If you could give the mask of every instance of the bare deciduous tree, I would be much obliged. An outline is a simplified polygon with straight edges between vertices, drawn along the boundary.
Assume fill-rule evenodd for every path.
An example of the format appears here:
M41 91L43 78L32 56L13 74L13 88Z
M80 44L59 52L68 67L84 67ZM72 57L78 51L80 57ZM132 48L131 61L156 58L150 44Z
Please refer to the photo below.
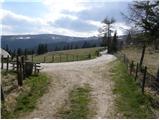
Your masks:
M145 32L145 35L149 34L150 36L150 40L154 43L155 47L155 49L158 49L158 45L159 39L158 41L159 35L159 2L158 0L154 0L140 1L136 0L138 1L135 1L131 4L129 6L130 14L128 16L123 13L122 13L128 21L129 22L134 24L136 28L141 28L142 32Z
M103 27L99 29L100 34L103 35L103 40L105 47L106 45L108 49L108 53L111 53L111 37L112 29L111 31L112 25L114 22L115 24L115 20L112 18L110 19L106 17L102 22L104 25Z

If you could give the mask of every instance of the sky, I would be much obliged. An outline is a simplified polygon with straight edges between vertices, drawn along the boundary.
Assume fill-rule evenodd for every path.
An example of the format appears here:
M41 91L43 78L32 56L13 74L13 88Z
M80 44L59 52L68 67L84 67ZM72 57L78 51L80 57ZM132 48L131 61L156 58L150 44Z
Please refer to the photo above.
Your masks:
M119 36L125 33L125 29L129 29L130 27L125 21L120 12L122 12L127 14L128 4L132 2L132 0L0 0L1 7L0 8L0 19L1 35L8 35L31 34L58 34L63 35L83 37L96 36L99 34L98 29L103 26L102 22L105 17L114 18L116 21L112 28L114 32L116 29Z

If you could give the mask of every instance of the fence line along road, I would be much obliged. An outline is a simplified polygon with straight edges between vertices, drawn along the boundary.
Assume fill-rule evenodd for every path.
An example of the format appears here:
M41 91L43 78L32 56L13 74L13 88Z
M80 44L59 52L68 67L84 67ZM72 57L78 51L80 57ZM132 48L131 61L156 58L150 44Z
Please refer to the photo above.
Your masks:
M139 84L141 86L142 92L144 95L145 88L150 88L153 92L154 90L156 94L159 94L159 68L157 71L157 75L155 75L155 76L148 72L147 70L147 66L140 66L140 64L135 62L132 59L132 61L128 59L126 55L122 53L119 53L115 55L126 65L126 66L129 74L133 76L134 78Z

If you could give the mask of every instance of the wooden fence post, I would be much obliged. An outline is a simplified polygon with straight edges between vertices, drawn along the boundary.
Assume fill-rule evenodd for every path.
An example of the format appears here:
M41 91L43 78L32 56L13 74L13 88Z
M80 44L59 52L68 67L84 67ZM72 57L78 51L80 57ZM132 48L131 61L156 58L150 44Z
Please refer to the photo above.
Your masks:
M75 60L72 58L75 56L71 55L71 61Z
M37 75L38 75L38 74L40 70L39 66L40 68L40 63L36 63L35 66L35 73L33 74Z
M126 61L126 57L124 53L124 64Z
M25 67L24 56L21 57L22 70L23 75L23 79L25 79Z
M9 54L7 57L6 69L6 71L8 71L9 61Z
M129 69L130 65L130 61L129 60L126 56L125 54L125 64L127 65L127 69Z
M96 54L97 58L99 55L99 51L97 49Z
M140 66L142 66L144 57L146 47L145 43L142 50L142 52L140 62Z
M22 80L23 76L22 69L22 63L20 61L19 65L18 78L18 85L21 86L23 85L23 80L22 82L23 78Z
M77 56L77 62L78 60L78 54Z
M33 54L32 56L32 63L33 61Z
M130 65L130 76L132 73L134 65L134 61L132 61Z
M5 100L4 93L2 86L1 87L1 101L4 101Z
M17 54L16 59L16 63L17 67L16 65L17 71L17 75L19 71L19 59Z
M4 58L2 54L1 59L1 69L3 69L3 66Z
M15 56L16 55L11 55L11 60L13 60Z
M25 53L24 59L27 60L28 58L27 59L27 54Z
M21 63L20 65L18 54L16 57L17 71L17 75L18 85L21 86L22 86L22 76L21 73L22 75L21 70Z
M61 61L61 54L60 56L60 63Z
M147 67L145 65L143 78L142 85L142 93L144 94L145 81L146 79Z
M66 56L66 60L68 63L68 53Z
M52 62L54 62L54 54L52 57Z
M88 54L88 59L91 59L91 54Z
M36 76L36 71L37 73L36 69L37 70L36 66L37 67L35 62L34 67L34 73Z
M156 81L160 82L159 81L159 68L157 71Z
M135 81L137 79L138 75L139 64L137 63L136 68L135 77Z
M12 65L13 65L12 68L13 66L12 70L15 70L15 64L14 61Z
M44 64L46 61L46 59L44 55Z

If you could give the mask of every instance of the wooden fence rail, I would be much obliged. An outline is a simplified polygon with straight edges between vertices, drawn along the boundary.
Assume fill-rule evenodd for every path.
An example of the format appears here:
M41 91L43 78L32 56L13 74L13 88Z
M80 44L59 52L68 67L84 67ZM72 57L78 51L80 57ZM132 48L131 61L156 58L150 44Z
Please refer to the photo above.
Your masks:
M81 55L77 54L79 55L67 54L63 55L65 54L54 55L48 56L44 56L41 58L37 58L33 56L30 57L30 59L31 61L36 63L37 62L46 63L50 63L54 62L52 63L63 62L76 61L83 60L92 59L92 58L100 56L99 52L95 52L94 54L89 54Z
M1 59L1 69L3 69L3 61L4 59L2 54Z
M16 72L16 74L18 86L21 86L19 87L23 86L23 80L25 80L28 75L27 76L28 72L26 71L30 70L26 68L30 68L30 69L32 72L34 68L34 74L37 75L39 74L40 70L40 63L27 62L25 60L24 56L16 56L15 60L10 61L10 59L8 55L7 58L4 58L2 55L1 57L1 69L5 69L5 72L9 72L7 71L12 70ZM4 101L4 95L2 87L2 84L1 86L1 100ZM4 62L6 64L6 68L4 65ZM31 65L33 66L28 66L29 65L28 63L30 63L30 65ZM32 73L31 71L31 73L30 76ZM5 62L4 61L5 59Z
M140 64L133 61L130 61L125 54L121 53L118 54L115 55L120 59L120 60L124 62L127 67L128 71L130 75L134 76L134 79L138 82L139 82L140 85L142 90L142 93L144 93L145 89L145 87L151 88L151 90L155 91L158 95L159 91L159 70L158 68L157 75L155 76L151 74L147 71L147 66L140 66Z
M41 69L40 66L41 68L40 63L35 63L33 64L34 68L34 74L37 75L38 75Z

